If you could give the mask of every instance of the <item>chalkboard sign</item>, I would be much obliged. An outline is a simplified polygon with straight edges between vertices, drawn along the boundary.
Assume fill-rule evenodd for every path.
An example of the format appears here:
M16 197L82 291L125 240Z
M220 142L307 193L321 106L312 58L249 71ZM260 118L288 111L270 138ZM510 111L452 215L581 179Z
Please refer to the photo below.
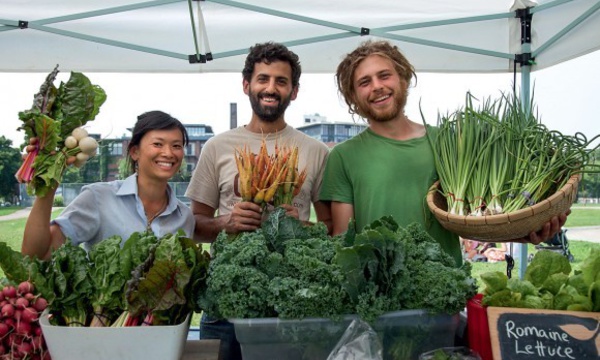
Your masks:
M515 360L558 359L568 360L575 359L592 359L596 360L600 358L600 313L525 309L490 307L487 309L494 360Z

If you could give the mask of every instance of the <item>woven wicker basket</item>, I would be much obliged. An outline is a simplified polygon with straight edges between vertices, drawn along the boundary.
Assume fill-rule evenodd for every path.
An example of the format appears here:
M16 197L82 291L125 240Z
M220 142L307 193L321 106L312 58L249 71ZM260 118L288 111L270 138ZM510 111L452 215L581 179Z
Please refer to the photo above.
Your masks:
M430 189L427 196L427 201L429 208L444 228L464 238L489 242L504 242L528 236L532 231L537 231L554 216L564 213L570 208L575 198L580 176L576 175L571 177L565 185L550 197L532 206L506 214L482 216L465 216L448 214L446 200L438 190L439 182L435 183Z

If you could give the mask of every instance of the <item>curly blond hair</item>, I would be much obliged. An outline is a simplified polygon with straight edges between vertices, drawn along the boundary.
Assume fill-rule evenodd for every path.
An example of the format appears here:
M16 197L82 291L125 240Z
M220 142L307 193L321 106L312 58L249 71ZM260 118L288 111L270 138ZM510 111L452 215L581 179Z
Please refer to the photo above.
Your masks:
M414 77L416 81L415 69L406 58L399 50L397 46L393 45L387 41L375 41L369 40L364 42L357 48L346 56L338 66L336 73L336 80L339 93L343 96L346 103L349 107L349 113L360 115L355 98L355 91L353 83L353 79L355 71L359 64L366 58L371 55L378 55L390 60L393 64L396 71L401 78L405 80L409 85Z

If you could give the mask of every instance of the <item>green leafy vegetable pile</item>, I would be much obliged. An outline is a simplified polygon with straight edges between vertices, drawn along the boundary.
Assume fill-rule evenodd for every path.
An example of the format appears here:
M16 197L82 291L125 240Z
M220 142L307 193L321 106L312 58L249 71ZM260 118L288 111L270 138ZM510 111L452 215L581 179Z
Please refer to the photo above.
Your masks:
M43 297L47 299L56 324L71 326L131 326L144 324L163 325L172 325L181 323L191 311L201 312L190 299L198 298L197 292L204 292L210 256L199 246L180 232L157 238L153 233L133 233L121 247L122 239L117 236L106 239L95 245L88 254L81 247L73 245L68 241L53 252L50 260L44 261L24 256L8 247L5 243L0 243L0 264L8 279L15 283L27 280L31 281Z
M82 126L94 119L99 112L100 106L106 101L106 94L102 88L91 83L89 79L81 73L72 72L68 81L56 88L53 83L59 71L57 66L48 76L35 96L32 108L19 113L19 119L23 121L23 125L18 129L26 132L26 144L31 144L34 148L27 156L21 168L16 174L17 180L28 183L27 190L30 195L42 196L59 184L67 164L67 158L80 152L79 148L71 149L65 146L64 140L71 135L73 130ZM33 138L38 140L34 143L29 141Z
M468 299L476 294L476 282L470 275L470 263L457 268L452 258L417 224L401 229L389 216L376 221L359 233L351 230L337 237L329 237L324 224L305 226L296 219L286 216L284 209L275 209L258 231L240 234L232 239L222 232L215 241L213 258L210 264L206 290L197 300L197 305L213 316L228 318L249 318L272 317L301 319L307 317L338 317L348 314L359 314L364 320L371 321L386 312L408 309L425 309L433 313L455 314L464 308Z
M600 312L600 250L594 248L584 261L579 270L572 273L571 265L566 257L558 253L550 251L538 251L527 268L523 279L514 278L508 279L506 275L500 272L490 272L482 274L481 277L486 286L484 292L482 304L488 306L577 311Z

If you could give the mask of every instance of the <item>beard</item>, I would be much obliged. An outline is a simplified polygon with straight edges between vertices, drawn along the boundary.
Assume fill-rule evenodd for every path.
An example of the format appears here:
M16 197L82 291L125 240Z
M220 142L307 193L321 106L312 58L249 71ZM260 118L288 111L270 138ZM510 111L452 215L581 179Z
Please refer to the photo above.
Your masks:
M252 91L249 96L250 101L253 112L262 120L266 122L274 122L284 115L285 111L289 105L291 101L291 93L289 97L282 99L279 95L275 94L271 94L261 93L257 94ZM260 104L260 99L267 95L277 100L279 104L276 106L264 106Z
M369 102L358 102L357 106L360 115L366 118L368 122L387 122L395 119L399 117L404 111L405 106L407 102L408 91L402 92L397 91L393 93L393 103L391 108L384 110L376 109L370 106Z

